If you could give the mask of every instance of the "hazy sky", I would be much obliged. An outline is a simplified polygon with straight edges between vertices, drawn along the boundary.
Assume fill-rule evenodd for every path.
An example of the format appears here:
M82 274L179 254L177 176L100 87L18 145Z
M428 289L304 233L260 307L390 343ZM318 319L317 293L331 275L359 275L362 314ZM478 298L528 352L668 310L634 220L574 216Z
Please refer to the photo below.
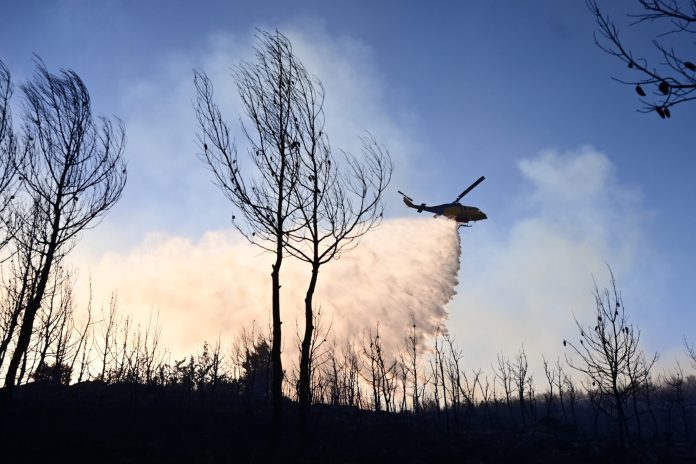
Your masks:
M386 195L387 215L372 244L381 261L397 267L414 265L413 272L383 277L397 283L388 292L423 291L423 282L441 286L456 269L431 241L449 236L433 221L401 206L398 188L420 201L447 202L482 174L487 179L464 201L482 208L491 219L462 230L457 293L451 302L447 291L423 304L438 317L445 302L449 329L476 364L486 367L501 349L511 354L523 342L534 357L559 353L561 338L574 336L572 317L591 313L593 274L601 286L607 284L606 262L614 268L629 313L643 331L644 347L672 361L684 335L696 342L696 317L689 288L696 279L695 197L693 125L696 105L675 107L671 121L636 112L639 102L632 88L611 81L611 76L626 76L627 69L593 45L594 21L581 1L418 2L414 1L196 2L170 1L5 1L0 2L0 55L18 83L33 73L32 52L42 57L49 69L73 68L90 88L94 112L118 116L127 124L129 180L122 200L96 230L88 232L71 259L83 275L92 271L98 288L118 287L124 301L141 296L140 306L154 306L185 330L186 315L166 310L187 280L176 272L213 273L226 267L219 257L243 244L229 230L232 211L196 156L192 70L200 67L211 76L226 115L233 124L239 113L228 68L248 56L255 28L278 29L289 36L300 59L326 86L327 128L333 147L353 150L366 129L389 148L395 163L394 181ZM244 297L237 293L219 300L210 318L210 339L235 319L213 318ZM205 278L188 290L194 297L187 305L211 306ZM624 29L638 47L651 45L649 33ZM159 279L157 296L142 288L147 279ZM178 265L171 261L198 253L195 264ZM385 251L378 241L398 243L400 250ZM412 221L414 232L403 233L404 221ZM228 279L238 286L241 278L232 271ZM357 258L372 256L366 247ZM213 267L205 252L217 258ZM191 308L196 314L210 309Z

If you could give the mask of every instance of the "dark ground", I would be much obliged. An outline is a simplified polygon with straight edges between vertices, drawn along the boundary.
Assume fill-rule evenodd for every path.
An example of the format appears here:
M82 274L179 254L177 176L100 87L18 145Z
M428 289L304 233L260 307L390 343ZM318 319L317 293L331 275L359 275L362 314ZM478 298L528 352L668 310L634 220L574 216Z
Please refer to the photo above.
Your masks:
M31 384L18 389L7 417L3 418L0 433L0 463L66 462L115 463L243 463L279 462L320 463L431 463L435 462L480 463L696 463L696 448L695 444L651 442L638 443L622 454L616 445L583 437L567 427L552 423L524 428L447 430L433 422L407 415L389 414L323 406L313 409L312 444L305 453L300 452L295 404L287 403L284 425L279 447L273 448L269 435L270 413L265 402L212 400L210 395L205 397L143 387L86 383L70 387Z

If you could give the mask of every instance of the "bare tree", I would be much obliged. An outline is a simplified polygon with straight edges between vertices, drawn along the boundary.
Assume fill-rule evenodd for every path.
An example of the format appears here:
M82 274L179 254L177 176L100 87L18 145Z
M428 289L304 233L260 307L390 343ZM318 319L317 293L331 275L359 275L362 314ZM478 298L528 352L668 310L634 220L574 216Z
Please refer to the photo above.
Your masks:
M9 70L1 59L0 62L0 143L3 143L12 136L12 128L11 113L9 104L13 90L13 86L11 80L11 75Z
M97 379L106 383L110 383L112 373L106 369L118 358L118 342L117 338L118 334L118 330L121 322L121 317L118 311L118 298L116 293L112 293L110 300L108 313L104 315L102 307L102 319L98 322L99 336L99 340L94 340L96 345L95 348L99 357L99 361L100 367Z
M406 363L411 381L411 401L414 414L418 415L420 413L421 403L420 378L419 371L420 363L418 354L419 340L416 324L415 316L412 314L411 323L411 330L406 339Z
M89 295L86 306L86 317L82 324L77 321L75 309L74 288L75 283L72 272L59 267L53 276L44 296L41 310L37 315L38 326L35 330L37 337L29 371L33 380L46 381L67 384L71 382L76 373L75 381L80 382L87 373L89 361L87 348L92 325L91 316L92 294L90 285Z
M362 353L364 357L366 366L369 370L363 377L368 383L372 391L373 401L373 407L375 411L379 411L394 412L396 408L396 391L398 386L397 359L389 360L385 352L379 332L379 323L374 332L370 328L365 331L362 342Z
M445 358L446 354L444 348L444 340L440 339L440 331L438 330L435 337L434 344L434 352L431 361L430 360L433 385L433 391L435 403L437 409L438 419L440 414L441 405L444 412L446 428L449 428L449 408L447 386L445 372Z
M657 359L657 353L647 359L639 345L641 331L629 323L620 293L618 292L613 274L609 268L611 279L611 288L600 291L596 284L594 290L596 323L594 327L582 325L576 318L576 324L580 334L579 344L565 339L564 345L570 347L575 354L575 360L568 360L568 364L574 369L586 375L591 382L591 390L607 398L611 408L601 407L602 412L614 418L619 434L620 444L625 445L628 429L626 403L633 392L647 382L650 377L650 370ZM601 396L596 404L601 406Z
M643 11L628 15L632 22L631 26L657 24L665 27L655 34L652 44L657 53L658 59L648 59L634 52L624 44L615 22L601 10L596 0L586 0L587 6L595 17L599 28L599 36L595 35L595 42L601 49L625 63L631 76L614 80L634 87L643 105L638 111L645 112L655 111L662 119L671 117L670 107L696 99L696 64L688 59L694 50L674 49L681 44L668 41L671 39L687 39L688 44L693 45L689 35L696 33L696 0L636 0Z
M505 396L506 405L511 418L512 418L512 402L513 382L514 380L513 375L514 373L509 359L505 357L503 353L497 355L497 366L494 370L495 374L495 380L499 380L502 385Z
M289 39L277 32L259 32L255 64L244 63L235 68L234 75L244 108L252 123L253 130L243 127L260 180L252 181L249 188L240 173L235 147L219 110L212 101L212 85L202 73L197 72L195 80L198 91L197 115L201 132L199 138L205 161L212 167L217 183L246 218L246 225L234 224L253 243L276 254L276 261L273 267L273 316L274 402L274 409L279 411L282 374L280 359L280 268L285 250L311 265L311 276L305 296L305 328L302 340L299 376L299 398L302 424L306 423L311 399L311 352L314 334L314 296L321 266L355 246L359 238L380 222L382 211L381 197L389 181L392 167L388 153L371 137L364 137L362 158L345 153L341 161L333 157L324 128L324 89L319 80L312 78L294 54Z
M16 155L16 142L13 129L10 106L10 101L13 91L10 72L0 59L0 250L1 252L10 239L12 230L14 226L10 207L15 197L17 188L15 159ZM0 263L4 260L6 256L0 255Z
M682 429L684 440L689 440L689 424L688 405L686 404L685 393L686 384L684 374L681 366L677 363L675 369L664 374L663 378L663 382L667 391L667 401L669 404L669 409L667 429L671 431L673 427L672 423L671 410L674 404L678 408L682 421Z
M0 310L0 368L2 368L13 343L16 343L16 335L27 300L32 291L34 284L31 259L32 259L31 247L29 250L21 250L13 255L12 259L7 266L8 274L7 281L3 283L4 296Z
M258 32L254 63L242 62L234 68L233 75L250 126L242 122L242 130L248 142L248 154L256 173L243 176L236 145L231 139L230 130L213 98L213 85L202 71L195 71L194 82L197 90L196 113L199 127L198 142L203 151L202 158L211 168L216 183L246 220L241 224L233 215L233 223L249 242L275 255L271 274L272 292L272 341L271 356L273 365L272 396L274 423L278 426L282 410L283 372L281 358L281 332L280 273L289 233L296 231L301 225L295 195L300 165L300 153L301 127L295 121L301 117L297 83L308 75L293 53L289 40L280 33Z
M689 345L689 344L686 338L684 338L684 343L686 352L691 361L693 367L696 368L696 347L693 345Z
M309 351L310 379L309 391L310 395L308 399L310 404L322 395L317 396L317 388L321 388L328 387L327 379L322 374L322 365L330 361L332 348L328 342L329 336L332 329L332 319L328 320L328 322L324 319L321 306L314 307L312 317L315 334L312 338ZM299 399L301 392L301 370L297 364L293 363L292 377L296 398ZM300 333L300 328L296 323L297 348L301 353L304 338ZM304 425L305 416L302 420L302 425Z
M512 373L512 378L518 394L520 412L523 425L526 425L525 391L526 391L531 383L531 378L528 374L528 363L524 347L522 346L519 351L517 356L516 356L510 372Z
M481 399L479 404L484 408L489 425L493 424L492 423L492 415L490 405L491 400L495 401L495 385L489 381L488 375L482 375L483 373L481 370L477 371L479 375L478 382L479 390Z
M389 155L372 137L363 137L362 158L345 153L341 164L333 158L323 126L323 88L319 82L301 76L297 81L300 111L295 122L298 126L301 161L295 197L304 227L291 233L287 246L290 253L311 266L311 275L305 295L305 328L301 346L299 394L301 425L306 428L310 406L311 352L314 336L314 299L320 268L356 246L359 238L380 223L383 208L381 198L390 180L392 167Z
M550 366L546 358L542 355L543 366L545 375L548 385L548 391L544 395L545 402L546 408L545 413L546 417L551 417L552 413L552 409L554 401L554 388L556 381L557 373L553 366Z
M23 106L23 135L16 163L16 168L22 181L21 201L18 208L24 207L15 241L18 251L28 256L32 268L31 291L27 296L19 333L13 354L8 365L0 408L9 400L16 382L18 368L27 351L34 328L34 321L42 302L51 273L75 244L81 231L95 226L104 215L119 199L126 182L126 170L122 155L125 144L125 133L121 122L114 123L106 117L92 118L89 92L80 78L73 70L61 70L59 74L51 74L37 57L35 78L21 86L24 97Z

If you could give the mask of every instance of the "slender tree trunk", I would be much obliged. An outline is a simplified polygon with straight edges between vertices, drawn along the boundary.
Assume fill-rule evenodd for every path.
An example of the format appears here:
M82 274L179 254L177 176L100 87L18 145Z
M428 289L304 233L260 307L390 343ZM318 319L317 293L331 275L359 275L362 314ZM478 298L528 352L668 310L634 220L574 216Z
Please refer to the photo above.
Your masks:
M315 290L318 277L319 269L318 265L313 265L310 282L306 293L305 302L305 331L301 346L300 373L300 386L299 391L300 413L300 420L301 432L303 436L303 445L308 437L308 427L311 402L310 379L311 381L311 347L314 329L313 320L313 297Z
M14 307L9 325L5 337L0 344L0 367L2 367L3 363L16 328L19 323L19 319L22 312L22 308L27 292L30 291L29 286L29 274L31 266L25 263L25 268L22 275L22 279L21 288L14 303Z
M614 396L616 403L617 415L617 419L619 431L619 435L620 445L622 449L625 448L627 427L626 426L626 419L624 410L624 406L619 394L615 390Z
M637 426L638 438L642 440L642 426L640 416L640 412L638 408L637 399L637 394L635 386L631 393L632 404Z
M16 383L17 371L22 359L28 348L33 330L33 325L35 317L40 307L44 292L47 284L56 247L55 243L56 239L57 231L55 228L54 232L40 276L36 291L29 301L25 310L16 347L10 360L4 384L4 388L0 394L0 415L4 415L5 412L14 390Z
M274 440L277 440L280 429L280 422L282 415L282 393L283 373L281 361L281 331L280 308L280 269L282 262L282 245L280 241L276 255L276 260L273 266L272 277L272 308L273 330L271 354L272 370L273 374L272 379L271 392L272 400Z

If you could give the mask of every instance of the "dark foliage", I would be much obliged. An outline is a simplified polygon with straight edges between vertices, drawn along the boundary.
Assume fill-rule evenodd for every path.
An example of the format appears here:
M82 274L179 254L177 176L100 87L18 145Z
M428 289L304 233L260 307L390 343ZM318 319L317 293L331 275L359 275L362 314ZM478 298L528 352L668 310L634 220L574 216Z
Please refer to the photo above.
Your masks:
M627 45L616 23L599 5L598 0L586 0L587 5L597 22L599 32L595 36L595 43L603 50L625 64L627 70L624 77L614 79L620 82L634 87L643 105L638 111L645 112L654 112L662 119L671 117L671 107L696 99L696 66L693 61L693 38L696 33L696 0L638 0L634 3L636 7L634 11L626 11L631 27L642 28L654 27L650 33L653 37L650 46L637 50ZM655 56L651 57L650 48Z
M620 462L644 463L695 462L696 444L662 438L643 440L630 450L622 451L610 441L597 439L555 419L545 418L525 427L510 424L495 426L478 425L465 430L445 430L429 415L418 416L408 413L380 413L348 407L314 406L313 445L304 452L297 447L297 407L295 403L286 403L281 440L277 449L272 447L266 431L271 419L270 402L243 398L232 389L224 388L214 395L200 391L189 392L181 386L153 386L96 382L85 382L68 387L58 384L30 384L18 388L15 401L4 421L0 435L7 462L59 462L144 463L159 462L180 463L265 462L343 463L386 462L420 463L445 462L615 463Z

